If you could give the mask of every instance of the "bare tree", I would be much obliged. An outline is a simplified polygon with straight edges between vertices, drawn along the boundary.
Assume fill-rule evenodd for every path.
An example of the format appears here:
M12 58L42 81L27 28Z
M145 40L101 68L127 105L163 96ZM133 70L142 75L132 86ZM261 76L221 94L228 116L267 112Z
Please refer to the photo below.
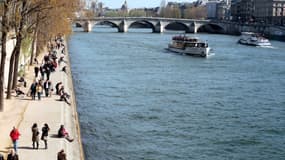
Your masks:
M80 3L79 0L56 0L52 1L42 0L16 0L14 4L13 17L14 18L13 25L16 35L16 45L14 49L10 60L9 77L7 91L7 99L11 98L11 90L16 87L18 72L19 61L19 57L21 52L21 46L23 38L28 35L29 31L34 29L36 32L36 41L41 42L37 35L41 28L51 27L54 29L49 30L45 30L45 32L49 32L48 35L55 35L58 33L71 33L71 21L70 17L74 17L74 9ZM41 20L41 24L45 24L47 26L39 26L39 19ZM38 43L36 49L39 49L38 45L44 46L44 44ZM39 12L42 17L38 18L33 18L39 15ZM70 32L65 32L67 30ZM35 52L38 53L38 50ZM68 24L69 26L65 25Z
M4 109L4 88L5 70L6 52L6 47L8 31L9 31L8 18L9 6L11 2L11 0L7 0L3 2L3 6L2 11L3 11L1 24L2 24L2 28L1 45L1 56L0 81L0 111L1 113Z
M190 19L205 19L207 15L206 8L203 6L197 6L199 7L195 7L187 8L184 13L184 17Z

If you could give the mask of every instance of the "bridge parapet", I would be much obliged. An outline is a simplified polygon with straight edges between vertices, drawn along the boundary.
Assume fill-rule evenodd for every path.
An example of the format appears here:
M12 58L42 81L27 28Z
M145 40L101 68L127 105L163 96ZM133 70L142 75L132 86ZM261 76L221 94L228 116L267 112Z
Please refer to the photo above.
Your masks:
M84 18L80 19L76 19L75 22L82 24L84 24L84 31L89 32L92 30L93 26L97 24L102 22L106 22L113 25L111 26L114 27L118 28L118 32L127 32L130 27L133 23L140 23L142 22L148 24L152 29L154 33L163 33L168 25L176 23L181 25L184 26L185 32L188 33L197 33L198 30L201 26L206 25L211 23L211 21L209 20L184 19L166 18L156 17L100 17L96 18L92 18L88 19ZM90 23L88 24L90 25L85 25L86 22Z

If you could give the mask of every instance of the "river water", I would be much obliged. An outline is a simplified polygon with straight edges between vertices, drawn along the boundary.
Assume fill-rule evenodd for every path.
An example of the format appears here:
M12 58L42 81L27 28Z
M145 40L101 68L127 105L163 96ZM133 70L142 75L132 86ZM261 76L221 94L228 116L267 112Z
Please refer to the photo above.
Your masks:
M216 54L208 58L198 58L168 52L164 50L174 33L154 34L147 30L132 29L127 33L119 33L111 28L100 27L89 33L77 31L70 37L69 44L72 70L76 93L85 155L87 160L226 160L230 159L239 160L268 160L278 160L285 159L285 46L283 42L272 41L274 48L263 48L244 46L237 44L238 37L233 36L209 34L196 34L196 36L208 41Z

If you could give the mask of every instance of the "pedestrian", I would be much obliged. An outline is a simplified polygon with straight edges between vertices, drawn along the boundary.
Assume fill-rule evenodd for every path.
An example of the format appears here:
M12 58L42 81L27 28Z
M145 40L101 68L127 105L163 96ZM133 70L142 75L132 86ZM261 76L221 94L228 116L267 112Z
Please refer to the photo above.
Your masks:
M39 147L39 130L37 126L37 123L34 123L31 129L32 131L32 135L33 149L38 149Z
M75 139L72 139L69 135L69 134L65 128L64 125L61 125L58 131L58 137L60 138L64 138L68 140L70 142L71 142Z
M42 129L42 133L41 140L43 140L45 145L45 149L49 148L48 147L47 142L48 133L50 129L47 123L45 123L43 128Z
M48 81L50 79L50 75L51 71L49 67L46 67L45 71L47 78Z
M51 96L51 92L50 91L52 87L51 85L52 85L51 81L47 80L44 82L44 85L45 95L46 97Z
M7 160L19 160L18 154L13 150L15 149L11 149L10 152L7 157Z
M33 100L35 100L36 92L36 88L37 84L35 80L34 81L31 85L30 87L30 91L32 99Z
M17 153L18 146L18 142L20 134L18 130L18 128L17 130L14 126L11 132L10 131L10 136L13 143L13 147L15 152Z
M38 76L39 71L39 67L37 66L34 67L35 78L39 77Z
M41 100L41 95L43 91L43 88L40 82L38 84L37 82L36 90L38 98L38 100Z
M41 80L44 80L44 76L45 70L43 66L41 65L39 69L41 76Z
M61 151L60 149L60 153L59 151L57 155L57 160L67 160L66 155L63 149Z

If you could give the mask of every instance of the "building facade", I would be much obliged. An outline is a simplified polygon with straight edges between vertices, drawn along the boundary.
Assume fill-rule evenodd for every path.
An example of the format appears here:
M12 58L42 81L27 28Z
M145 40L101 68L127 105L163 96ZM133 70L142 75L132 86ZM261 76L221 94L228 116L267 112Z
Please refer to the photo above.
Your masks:
M255 22L268 24L281 25L285 26L285 0L234 0L236 1L232 1L231 8L231 14L232 20L242 22Z
M207 11L207 15L208 19L228 19L230 14L229 13L231 1L229 0L208 0L206 4Z
M255 0L235 0L237 1L232 1L231 6L231 14L232 20L242 22L248 22L253 21L254 17L255 7Z
M255 12L254 16L255 16L257 22L279 25L285 25L285 0L255 0Z

